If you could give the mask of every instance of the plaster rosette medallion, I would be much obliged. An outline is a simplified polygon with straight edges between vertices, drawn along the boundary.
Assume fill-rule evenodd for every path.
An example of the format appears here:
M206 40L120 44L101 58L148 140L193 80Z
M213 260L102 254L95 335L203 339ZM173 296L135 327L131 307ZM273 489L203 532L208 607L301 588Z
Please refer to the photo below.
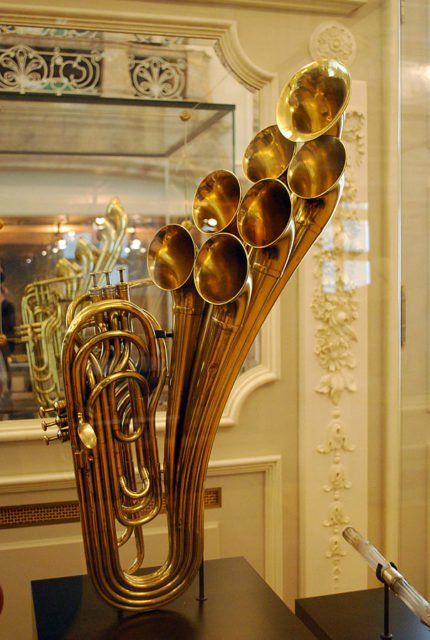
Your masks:
M322 58L334 58L349 67L354 61L356 56L356 42L353 34L346 26L339 22L333 21L329 22L325 22L316 27L311 36L309 46L311 56L315 59Z

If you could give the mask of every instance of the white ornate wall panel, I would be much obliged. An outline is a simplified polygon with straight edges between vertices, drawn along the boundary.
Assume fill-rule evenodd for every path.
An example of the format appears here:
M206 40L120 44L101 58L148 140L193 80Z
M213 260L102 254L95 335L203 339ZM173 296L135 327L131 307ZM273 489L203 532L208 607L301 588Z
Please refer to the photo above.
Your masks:
M312 596L337 590L344 591L367 586L367 569L357 554L349 550L341 535L344 525L351 524L363 532L367 532L368 489L367 466L368 395L367 348L367 288L370 283L367 180L367 134L366 83L355 81L352 85L352 93L343 136L347 151L346 183L341 204L330 224L302 266L300 274L300 314L302 318L301 353L300 459L301 513L301 596Z

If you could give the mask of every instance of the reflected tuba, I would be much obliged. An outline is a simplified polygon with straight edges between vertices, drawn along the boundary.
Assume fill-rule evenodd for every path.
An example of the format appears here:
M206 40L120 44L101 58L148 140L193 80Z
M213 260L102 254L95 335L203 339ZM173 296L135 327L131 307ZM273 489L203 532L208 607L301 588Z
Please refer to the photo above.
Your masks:
M66 404L56 408L59 439L70 438L77 481L87 567L97 591L111 606L132 611L150 610L166 604L184 592L193 580L203 559L204 483L213 442L225 404L248 351L280 293L333 214L341 196L346 153L338 135L349 95L349 75L339 62L321 60L301 69L283 90L277 109L277 123L254 139L245 152L244 168L253 183L242 198L239 182L232 172L214 171L201 182L194 197L193 216L196 227L207 237L198 250L189 232L179 225L166 225L155 236L148 250L148 272L155 286L171 293L173 301L173 340L170 359L167 354L166 333L153 316L130 300L130 283L92 287L86 297L86 305L76 304L68 309L69 324L63 344L62 361ZM157 517L165 495L169 548L164 564L151 573L138 574L144 558L143 525ZM162 469L155 433L155 412L168 374L168 404ZM121 548L134 539L133 558L126 569L121 557Z
M15 328L16 341L25 344L26 348L31 384L37 402L43 409L48 407L62 395L61 356L61 347L65 332L66 324L65 320L68 306L77 296L87 290L91 272L95 270L111 269L119 258L127 225L128 217L116 197L108 206L104 221L100 228L100 249L83 237L79 238L76 246L74 261L61 257L56 264L56 273L54 278L36 281L26 286L21 303L21 308L23 324Z

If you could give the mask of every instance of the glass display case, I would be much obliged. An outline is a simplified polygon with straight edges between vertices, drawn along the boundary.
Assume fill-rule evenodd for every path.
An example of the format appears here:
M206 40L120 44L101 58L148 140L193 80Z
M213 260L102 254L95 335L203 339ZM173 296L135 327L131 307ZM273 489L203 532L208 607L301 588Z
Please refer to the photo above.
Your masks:
M49 346L43 346L46 324L53 312L41 293L42 282L65 273L64 261L82 267L83 241L102 251L106 236L105 212L112 198L119 198L126 219L115 261L126 266L125 278L133 280L147 277L146 254L149 241L159 227L170 222L191 222L191 209L195 188L203 177L218 167L234 170L236 137L235 126L236 105L185 99L200 77L207 83L206 73L211 63L204 50L178 45L158 46L107 34L81 34L10 28L0 44L0 124L4 135L0 144L0 174L2 234L0 238L3 287L3 323L8 342L3 349L1 411L2 420L36 417L39 405L48 406L62 390L61 374L56 382L47 370L60 360L60 345L48 366ZM133 291L134 300L157 316L167 331L171 323L167 309L167 295L152 286ZM66 302L89 286L88 274L73 292L58 291L65 316ZM258 362L257 345L247 363L248 368ZM33 305L46 305L36 316L30 308L33 294ZM117 57L114 79L110 75L111 57ZM103 269L102 261L94 261L93 268ZM32 356L40 349L45 352L43 357ZM30 287L37 282L36 296ZM199 66L192 59L200 54ZM51 284L50 289L67 285ZM179 82L176 93L171 90Z

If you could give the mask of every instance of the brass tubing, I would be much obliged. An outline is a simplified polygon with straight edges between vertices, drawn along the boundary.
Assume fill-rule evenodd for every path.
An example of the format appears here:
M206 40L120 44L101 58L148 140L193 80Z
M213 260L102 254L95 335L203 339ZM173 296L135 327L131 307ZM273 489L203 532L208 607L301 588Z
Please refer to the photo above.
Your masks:
M177 470L175 504L178 504L179 518L191 517L196 499L194 494L197 490L194 483L196 467L205 451L204 443L209 426L206 421L205 416L210 406L214 392L225 376L225 365L228 361L229 350L239 331L246 313L252 290L252 286L247 252L240 240L230 234L222 233L211 237L202 247L197 257L194 272L194 277L197 289L206 301L216 305L208 319L208 325L204 342L200 343L191 385ZM201 523L201 514L197 513L197 520ZM186 546L185 539L180 546Z
M187 583L185 584L183 584L176 588L180 588L183 590L189 584ZM140 584L140 580L136 585L136 589L140 589L142 585ZM109 573L112 569L112 571L116 572L114 567L113 565L109 571ZM106 586L106 581L104 580L104 589ZM112 579L114 579L114 575L112 573L111 578ZM170 584L169 584L169 589L174 585ZM138 608L143 608L139 605L141 604L137 604ZM134 607L130 605L129 609L133 609ZM104 539L104 537L103 530L101 534L102 535ZM101 515L101 518L104 519L103 515ZM125 603L121 602L121 606ZM84 324L88 321L86 320L85 320ZM95 310L95 313L97 313L97 310ZM99 487L101 488L103 485L103 484ZM157 572L157 576L159 573L161 572ZM106 420L107 418L109 416L106 416ZM117 604L119 603L117 602L116 602Z
M153 579L155 583L148 579L132 581L130 576L122 575L118 566L116 556L117 550L111 546L101 566L95 566L98 560L90 562L89 566L93 566L97 588L111 604L132 610L152 607L156 605L165 603L176 596L188 586L190 579L190 568L194 571L195 559L201 557L201 533L200 528L198 532L186 536L189 551L185 553L185 549L172 542L171 546L175 551L170 563L158 571ZM100 539L94 541L96 548L105 548L106 544L110 545L109 536L105 535L105 530L111 534L113 530L111 516L113 505L106 500L104 502L108 510L106 513L101 501L91 500L89 508L96 508L98 513L98 519L102 524L99 530ZM95 479L97 486L94 491L103 491L106 481L96 474ZM94 304L92 311L96 316L108 301ZM87 325L89 320L89 314L84 311L80 315L81 326ZM107 405L103 410L104 418L101 423L109 421L109 409ZM100 460L107 474L107 459L104 454ZM99 452L94 451L96 469L98 466ZM145 582L150 583L145 594ZM148 602L149 597L153 592L154 598ZM97 414L96 419L97 424L101 424ZM111 588L118 589L118 593L113 592ZM192 514L187 513L192 521ZM146 598L146 602L142 601L141 597ZM99 407L105 406L103 401ZM68 331L73 330L72 325ZM66 357L64 364L68 361Z
M215 413L210 419L217 425L221 417L223 409L242 364L264 321L278 297L298 266L330 220L340 200L343 187L343 180L340 180L333 190L322 198L316 201L309 200L301 202L296 209L297 214L295 238L291 254L283 269L280 264L276 269L279 273L278 277L274 277L266 281L267 286L257 285L258 294L252 299L247 318L229 356L229 368L223 386L219 388L218 394L210 401Z
M272 285L271 290L261 287L259 299L255 304L250 305L248 315L237 335L231 350L226 357L229 367L222 375L222 383L213 379L213 394L208 398L202 412L198 418L205 427L204 431L199 436L199 448L190 446L186 455L198 457L195 462L189 461L190 466L194 464L195 468L195 473L191 479L187 479L178 491L179 496L183 490L192 502L188 509L195 514L197 519L202 517L203 511L203 495L204 479L206 474L214 438L227 399L248 351L271 308L285 285L310 247L321 232L333 213L340 198L342 187L341 181L333 192L324 198L325 206L321 205L315 219L308 220L306 226L299 229L292 257L279 278L272 278ZM262 305L257 315L259 301ZM193 427L187 424L187 428L191 431ZM178 476L178 482L182 481L182 476Z
M231 358L243 332L246 332L245 324L253 313L258 317L259 306L269 293L277 277L282 274L291 251L294 237L294 224L292 219L291 204L288 192L284 184L276 180L261 180L245 194L238 217L238 225L244 239L260 247L255 253L251 304L240 311L241 323L235 318L234 333L230 339L220 337L219 324L217 328L218 335L211 340L205 340L204 350L208 355L202 358L205 363L206 379L206 386L200 382L205 374L201 372L196 387L192 389L190 405L194 409L187 414L185 427L186 439L181 450L183 467L178 465L178 500L185 494L182 510L194 513L197 522L203 519L203 493L204 479L211 450L219 419L216 414L218 407L221 414L233 382L229 384L228 370L232 364ZM277 219L277 224L271 223L270 233L264 233L262 228L270 215ZM239 347L238 369L242 364L247 352ZM222 267L219 271L220 278L225 277ZM247 235L243 233L244 228L253 231ZM225 390L220 404L219 395ZM228 363L228 367L223 366L223 362ZM255 215L256 209L260 215Z
M193 280L193 271L196 253L196 247L192 238L188 231L180 225L167 225L159 230L149 245L147 259L149 276L160 289L172 292L173 304L173 340L171 356L164 456L166 499L168 506L173 502L173 480L178 448L188 391L191 368L197 346L199 331L204 311L204 302L196 291Z
M328 134L300 148L290 163L292 195L281 181L266 176L247 191L240 207L235 201L224 207L225 183L213 181L202 195L208 207L202 219L208 221L207 213L216 213L209 227L239 232L251 250L249 255L239 239L229 233L212 234L195 259L195 247L176 225L166 227L154 242L151 275L161 288L172 291L175 309L174 344L179 359L171 370L168 407L180 406L181 417L172 411L176 445L166 445L164 458L169 550L164 564L149 575L133 575L143 559L142 508L148 498L159 495L159 473L155 432L155 412L165 371L165 341L155 338L157 321L128 301L128 287L114 290L121 299L98 301L96 295L71 323L64 348L63 368L67 381L69 418L79 496L85 501L82 523L88 567L98 592L112 605L130 611L152 609L168 603L188 588L200 565L203 548L204 482L212 446L225 403L246 355L272 305L336 209L342 191L344 162L342 145ZM311 113L331 122L330 135L341 127L343 105L331 104L330 83L323 74L317 84L313 72L296 84L309 92L301 98L306 114L329 103L330 113ZM117 547L134 534L137 555L127 572L122 568ZM86 416L94 423L96 444L79 439L79 431ZM204 323L193 318L194 305L204 300L207 310ZM136 322L140 323L144 336L137 340L133 337ZM117 537L116 525L118 521L131 525ZM83 341L88 327L93 327L94 337ZM198 347L191 357L189 346L196 344L198 331ZM186 404L178 391L187 387ZM168 408L168 431L173 432ZM190 281L192 270L195 286Z

